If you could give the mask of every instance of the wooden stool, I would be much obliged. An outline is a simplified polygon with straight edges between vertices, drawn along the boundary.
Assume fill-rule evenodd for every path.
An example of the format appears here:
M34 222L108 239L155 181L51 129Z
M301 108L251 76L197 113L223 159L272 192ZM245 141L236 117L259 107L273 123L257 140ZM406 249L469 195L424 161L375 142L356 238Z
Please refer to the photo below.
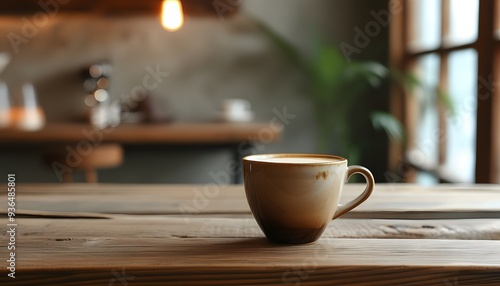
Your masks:
M123 161L123 149L120 144L106 143L93 146L85 150L82 146L76 145L67 145L63 147L54 148L46 152L44 158L45 163L54 168L54 164L58 164L61 171L62 182L68 183L73 182L73 171L81 170L85 171L85 178L87 183L97 183L97 169L109 168L119 166Z

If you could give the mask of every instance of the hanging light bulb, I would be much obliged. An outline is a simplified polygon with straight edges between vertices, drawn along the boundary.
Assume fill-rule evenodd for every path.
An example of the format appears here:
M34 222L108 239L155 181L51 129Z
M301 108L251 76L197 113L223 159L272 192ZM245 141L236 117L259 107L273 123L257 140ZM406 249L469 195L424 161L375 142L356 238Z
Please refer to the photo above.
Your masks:
M166 30L173 31L180 29L183 23L183 13L182 6L179 0L164 0L162 6L162 16L161 14L162 21L162 25Z

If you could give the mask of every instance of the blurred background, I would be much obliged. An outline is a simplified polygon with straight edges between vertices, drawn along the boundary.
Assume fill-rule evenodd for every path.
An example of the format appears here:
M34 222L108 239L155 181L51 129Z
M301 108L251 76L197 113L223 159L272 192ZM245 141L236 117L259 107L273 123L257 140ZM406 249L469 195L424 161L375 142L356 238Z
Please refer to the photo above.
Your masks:
M243 154L239 142L252 144L251 153L326 153L346 156L352 164L361 164L371 169L378 182L415 182L425 184L444 182L498 183L497 122L493 97L499 56L497 1L451 0L435 1L251 0L181 1L184 20L180 27L164 28L161 19L161 1L107 1L25 0L2 4L0 19L0 91L0 118L8 113L0 127L0 174L15 173L20 182L59 182L62 178L51 164L62 156L56 149L67 151L68 142L43 137L71 130L77 133L94 130L125 130L130 137L140 137L141 127L185 124L176 129L188 137L200 131L200 122L210 128L217 124L229 124L228 135L251 126L254 133L248 140L235 139L231 144L211 144L210 140L191 143L134 139L134 144L111 139L121 150L98 154L99 159L119 153L116 164L97 169L99 183L214 183L214 175L227 171L228 162L237 161ZM16 105L37 106L24 124L13 119ZM267 140L265 134L277 119L281 125L275 139ZM86 176L70 169L74 181L85 181Z

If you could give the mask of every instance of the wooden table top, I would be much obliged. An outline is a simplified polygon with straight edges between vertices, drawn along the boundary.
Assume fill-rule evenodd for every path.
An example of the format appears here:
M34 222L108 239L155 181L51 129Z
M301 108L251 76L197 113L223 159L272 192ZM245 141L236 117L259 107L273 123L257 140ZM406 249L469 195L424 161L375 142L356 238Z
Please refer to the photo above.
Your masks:
M267 242L250 213L242 185L143 185L37 184L17 186L16 207L16 284L5 284L9 271L4 267L0 269L2 285L250 285L258 284L279 285L500 285L500 186L477 185L471 186L441 186L426 188L411 185L379 184L367 202L340 219L332 221L319 241L308 245L278 245ZM349 183L343 192L343 201L354 197L363 186ZM2 259L7 256L7 226L5 222L0 227L3 238L0 243ZM3 202L0 211L5 216L7 209Z
M5 129L0 129L0 143L19 143L28 144L77 142L85 140L104 142L113 142L125 144L231 144L248 141L261 141L268 143L279 139L282 131L278 125L269 123L231 123L227 122L213 123L200 123L175 122L162 124L122 124L116 127L102 130L94 129L90 124L66 123L48 123L43 129L36 131L25 131L13 128Z

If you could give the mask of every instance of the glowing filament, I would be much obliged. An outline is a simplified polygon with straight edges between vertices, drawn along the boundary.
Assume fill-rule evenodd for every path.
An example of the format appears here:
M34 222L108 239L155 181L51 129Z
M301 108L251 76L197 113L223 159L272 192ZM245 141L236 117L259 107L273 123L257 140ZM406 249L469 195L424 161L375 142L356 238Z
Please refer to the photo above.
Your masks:
M162 6L162 16L161 14L162 21L162 25L166 30L173 31L180 29L184 21L183 17L183 13L182 6L179 0L164 0Z

